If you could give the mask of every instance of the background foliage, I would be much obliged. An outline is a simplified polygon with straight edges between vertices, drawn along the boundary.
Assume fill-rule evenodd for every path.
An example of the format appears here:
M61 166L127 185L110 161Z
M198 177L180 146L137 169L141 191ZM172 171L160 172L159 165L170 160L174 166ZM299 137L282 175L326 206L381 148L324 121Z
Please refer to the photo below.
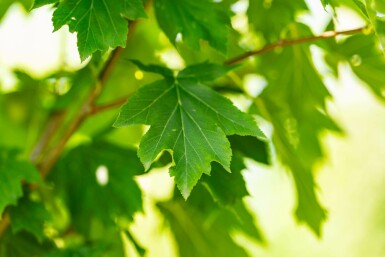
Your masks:
M70 32L76 33L79 57L83 64L74 70L64 65L51 73L38 78L21 69L12 71L18 82L10 90L2 89L0 96L0 210L0 256L117 256L149 254L145 240L138 240L140 228L135 230L136 218L144 212L155 212L175 242L179 256L254 256L239 243L239 234L261 246L270 243L259 226L257 219L246 203L250 195L244 174L250 165L283 165L289 173L296 191L295 219L309 227L318 237L322 237L322 225L327 219L327 209L319 199L317 184L314 175L318 164L325 156L320 137L326 131L344 134L344 129L330 116L327 102L334 99L325 82L325 76L340 77L341 65L350 66L352 72L380 99L384 98L384 17L385 9L382 1L321 1L323 5L318 11L330 15L328 22L320 29L306 21L310 6L303 1L169 0L117 0L113 2L97 0L37 0L33 3L21 1L27 9L48 5L53 11L52 21L55 32L67 24ZM166 198L148 200L140 181L148 173L155 175L169 169L171 193ZM338 21L347 18L339 15L339 10L347 10L366 23L361 27L338 29ZM0 8L1 17L14 1L2 1ZM164 48L175 58L165 58Z

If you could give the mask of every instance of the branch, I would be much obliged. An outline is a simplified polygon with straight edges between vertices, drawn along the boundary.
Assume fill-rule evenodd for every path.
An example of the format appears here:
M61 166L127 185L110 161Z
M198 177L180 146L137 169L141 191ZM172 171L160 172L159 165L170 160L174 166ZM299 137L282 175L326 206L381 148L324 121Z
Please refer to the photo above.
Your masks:
M252 56L258 55L275 49L279 47L285 47L307 42L310 42L322 39L330 38L334 37L338 35L351 35L361 33L366 33L369 28L365 26L360 28L350 30L342 31L327 31L317 36L311 36L302 38L282 40L271 44L264 47L258 50L247 52L239 56L229 60L224 63L226 65L230 65L238 63L243 61L248 58ZM106 104L98 106L93 106L89 114L90 115L94 115L107 110L113 109L119 107L124 104L131 95L118 99Z
M131 95L131 94L129 95L115 100L109 103L101 105L95 106L94 106L90 112L90 115L94 115L104 111L116 108L122 106L125 102L126 104L127 100Z
M302 38L281 40L268 45L258 50L250 51L229 60L224 63L226 65L232 65L243 61L252 56L259 55L270 51L275 49L279 47L285 47L297 44L308 42L316 41L322 39L330 38L335 37L338 35L351 35L361 33L366 33L370 27L365 26L360 28L350 30L340 31L327 31L317 36L311 36Z
M67 129L64 134L59 141L48 155L44 159L38 166L42 177L45 178L49 173L53 166L59 158L64 149L66 144L70 138L88 116L92 114L92 111L95 107L95 101L102 91L106 84L107 80L112 72L117 63L117 62L124 52L124 48L118 46L112 53L101 72L99 73L98 80L92 91L88 95L82 107L69 125ZM132 36L138 22L133 20L129 25L129 31L127 37L128 42Z
M55 147L45 156L41 163L37 164L38 158L47 147L55 134L54 131L58 128L64 117L63 113L57 115L53 115L44 130L30 157L31 161L36 164L43 179L48 175L53 166L59 158L63 151L67 142L73 134L80 126L87 117L92 114L94 107L96 98L99 96L106 83L106 82L124 51L124 49L118 46L112 53L98 77L98 81L88 95L82 107L73 119ZM0 222L0 239L10 224L9 214L6 212ZM137 21L132 21L129 25L129 31L127 37L127 41L132 37L134 29L136 28Z

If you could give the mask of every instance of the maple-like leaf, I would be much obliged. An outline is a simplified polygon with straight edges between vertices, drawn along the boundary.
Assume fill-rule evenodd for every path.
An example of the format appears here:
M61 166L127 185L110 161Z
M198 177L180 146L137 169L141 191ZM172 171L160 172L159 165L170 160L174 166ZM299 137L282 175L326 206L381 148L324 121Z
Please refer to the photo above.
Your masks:
M358 78L362 80L375 95L381 99L385 99L385 95L383 93L385 89L385 75L383 71L385 63L385 57L382 52L383 51L377 42L377 37L373 34L371 35L354 35L341 42L329 42L329 44L323 47L327 47L328 53L326 56L326 60L330 67L334 68L335 75L338 75L338 70L337 68L340 63L349 63L352 70Z
M338 127L328 114L325 100L331 96L315 68L311 58L308 45L304 44L283 49L279 54L271 52L261 56L259 71L267 78L268 85L260 96L260 100L264 102L264 111L274 127L273 140L277 155L280 159L292 172L297 192L298 204L296 210L297 219L309 225L317 235L321 235L321 226L326 218L326 211L319 201L317 196L315 179L313 173L315 165L324 155L319 136L324 129L339 131ZM310 35L311 31L304 24L297 24L293 34ZM279 63L278 60L288 60Z
M179 256L190 257L209 257L213 256L230 257L245 257L249 256L245 251L231 236L234 231L241 233L259 243L264 243L265 239L263 233L259 230L255 218L248 210L246 204L242 201L237 201L229 207L219 205L211 198L209 193L204 186L198 185L186 203L179 195L175 195L174 198L166 202L161 202L156 205L170 225L170 229L174 236L178 246Z
M15 154L0 150L0 215L6 206L11 205L16 205L19 198L23 196L22 183L23 181L28 182L39 182L40 178L39 174L35 167L31 164L25 161L19 161L15 156Z
M19 202L17 206L10 208L10 217L11 221L12 231L15 234L21 231L27 231L36 236L36 237L41 243L45 237L44 232L44 223L51 219L51 214L47 211L45 207L42 203L33 201L24 196Z
M77 32L78 42L78 48L81 59L84 60L93 53L99 50L105 52L110 48L114 48L118 46L125 46L128 29L128 24L127 19L133 20L146 16L143 5L142 0L117 0L113 1L99 0L65 0L60 2L53 15L53 23L55 31L59 29L64 25L68 25L71 32ZM52 0L35 0L34 8L47 4L59 2Z
M185 72L181 71L176 78L167 77L139 89L122 108L118 118L114 125L119 127L136 124L152 125L141 141L139 149L139 157L147 170L159 153L166 149L171 150L175 164L170 171L171 175L175 176L175 180L183 196L187 198L195 185L203 173L210 174L210 162L215 161L221 164L226 170L230 171L231 151L226 135L248 135L263 138L264 136L257 126L253 118L238 110L229 99L222 96L211 89L201 84L198 79L194 79L193 73L189 70L189 79L184 76ZM210 69L210 65L205 63L201 65ZM194 77L199 78L199 74Z
M115 220L118 218L123 218L127 220L132 220L135 213L142 210L142 201L141 192L133 177L143 172L143 166L137 156L136 151L116 146L106 142L95 141L91 144L87 144L81 145L73 149L59 161L55 169L48 178L49 181L53 182L58 193L63 196L70 212L73 225L77 231L86 234L91 230L92 224L91 216L106 227L110 226L115 227Z
M198 1L194 0L156 0L154 4L156 17L160 26L172 43L175 44L177 36L180 33L184 42L194 49L200 49L200 39L207 40L212 47L224 53L227 51L227 41L228 30L230 26L230 19L226 12L222 11L219 6L211 1L205 0ZM208 16L208 10L210 11Z

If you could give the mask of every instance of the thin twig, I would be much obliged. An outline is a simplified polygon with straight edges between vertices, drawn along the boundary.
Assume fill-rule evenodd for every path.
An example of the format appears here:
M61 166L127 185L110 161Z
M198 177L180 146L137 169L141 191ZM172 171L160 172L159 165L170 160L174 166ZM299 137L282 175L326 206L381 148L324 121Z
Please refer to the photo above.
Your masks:
M233 58L225 62L225 65L232 65L243 61L252 56L259 55L264 53L275 49L279 47L285 47L297 44L305 43L306 42L310 42L322 39L330 38L335 37L338 35L351 35L361 33L365 33L368 28L367 26L359 28L350 30L340 31L327 31L317 36L311 36L302 38L281 40L268 45L258 50L250 51L243 54L239 56Z
M131 95L128 95L128 96L117 99L109 103L104 104L102 105L98 105L93 107L90 113L90 115L94 115L104 111L116 108L122 106L125 102L126 104L127 100Z

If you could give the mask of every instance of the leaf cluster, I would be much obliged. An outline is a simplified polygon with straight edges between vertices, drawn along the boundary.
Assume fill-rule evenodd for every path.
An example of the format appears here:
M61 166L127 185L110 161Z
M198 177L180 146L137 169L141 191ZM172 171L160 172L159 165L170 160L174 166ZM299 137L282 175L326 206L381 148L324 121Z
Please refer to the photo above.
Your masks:
M344 133L328 111L327 104L333 97L325 83L325 75L339 77L339 64L346 63L379 99L383 100L385 59L383 54L385 33L384 5L380 0L333 1L320 0L320 12L332 11L337 18L339 6L351 9L368 25L361 29L315 35L309 25L303 23L300 16L310 10L305 1L167 0L144 1L140 0L36 0L33 4L21 1L26 7L39 8L48 4L53 10L52 22L55 32L64 26L77 35L79 55L84 67L72 72L64 66L43 78L38 78L19 70L12 71L19 82L10 93L0 89L0 225L0 256L13 257L36 256L124 256L129 241L138 255L146 256L146 242L139 242L129 227L146 209L148 195L138 180L148 172L155 173L159 169L167 169L176 188L168 199L150 200L173 234L180 256L248 256L248 252L234 241L234 233L241 233L256 240L261 245L269 241L257 225L256 218L248 209L245 199L251 197L242 171L248 168L246 160L269 165L278 161L286 168L292 179L297 198L295 214L297 220L306 224L316 235L321 236L323 223L327 218L327 208L320 203L315 168L325 157L320 137L325 131ZM322 51L326 72L316 64L312 49ZM176 53L179 63L163 57L165 52ZM2 1L0 5L0 18L12 2ZM258 76L262 80L249 82L247 78ZM325 30L334 28L332 19ZM235 25L241 20L242 27Z

